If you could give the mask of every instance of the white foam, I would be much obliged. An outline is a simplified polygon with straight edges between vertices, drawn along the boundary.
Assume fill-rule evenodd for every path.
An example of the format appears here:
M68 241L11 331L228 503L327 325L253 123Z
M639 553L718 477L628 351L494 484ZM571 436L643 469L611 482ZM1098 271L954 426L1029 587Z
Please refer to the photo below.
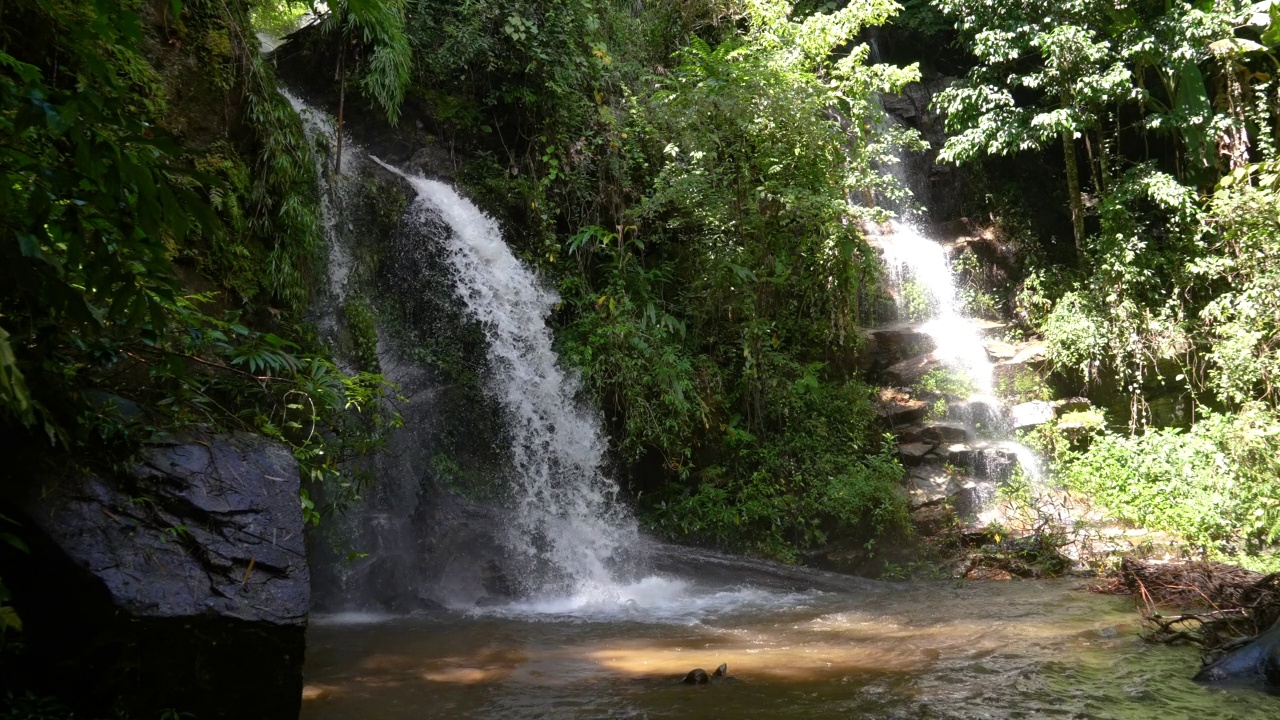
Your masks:
M537 620L628 621L663 624L694 624L744 611L791 609L804 606L823 594L817 591L801 593L782 592L747 586L712 589L700 588L688 581L662 576L650 576L633 583L584 588L572 594L517 601L508 604L470 609L467 614L474 616L494 616Z
M384 623L404 617L390 613L366 611L346 611L337 613L311 614L308 622L318 625L333 626L342 626L365 625Z
M994 372L983 338L982 331L974 320L965 316L948 255L942 245L922 234L919 229L910 223L893 222L889 233L876 237L876 245L881 248L891 283L896 287L899 310L906 310L905 288L908 281L917 282L927 295L929 319L919 328L934 340L936 357L949 367L960 372L972 382L975 391L966 398L970 403L980 403L991 408L998 414L1003 404L994 394ZM1013 441L1001 441L1000 445L1014 455L1030 480L1037 485L1042 477L1039 458L1029 447Z
M930 318L920 329L933 338L936 345L935 355L945 363L964 373L971 381L980 395L991 395L993 390L993 372L979 327L972 319L964 317L952 270L945 250L939 243L926 237L913 225L894 221L890 233L878 239L891 280L898 289L899 302L902 302L903 289L908 280L915 280L928 295Z
M1004 446L1014 454L1028 479L1034 485L1039 485L1042 481L1042 472L1039 458L1035 452L1024 444L1013 441L1005 441Z

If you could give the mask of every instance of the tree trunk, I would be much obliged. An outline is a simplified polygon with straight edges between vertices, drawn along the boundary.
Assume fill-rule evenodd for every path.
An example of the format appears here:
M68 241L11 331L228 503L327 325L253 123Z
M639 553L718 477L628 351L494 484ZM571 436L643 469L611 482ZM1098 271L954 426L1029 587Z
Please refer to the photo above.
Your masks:
M1069 201L1073 228L1073 233L1077 256L1077 261L1080 266L1084 265L1083 243L1084 239L1084 208L1082 200L1078 165L1073 133L1065 130L1062 135Z

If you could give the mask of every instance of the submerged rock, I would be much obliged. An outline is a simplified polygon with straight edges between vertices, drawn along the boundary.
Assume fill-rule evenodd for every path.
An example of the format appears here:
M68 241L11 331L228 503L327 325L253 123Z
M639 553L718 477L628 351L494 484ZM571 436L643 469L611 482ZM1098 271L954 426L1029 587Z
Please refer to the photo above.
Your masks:
M696 668L692 670L687 674L682 682L685 684L706 684L712 680L724 678L727 674L727 664L723 663L713 672L709 676L706 671L700 668Z
M697 668L690 671L685 677L683 681L684 684L705 684L709 682L709 677L705 670Z
M1272 690L1280 690L1280 622L1243 647L1225 655L1200 670L1194 677L1196 681L1216 685L1236 685L1265 687Z
M287 447L252 434L198 434L146 447L139 464L121 477L73 476L47 482L24 509L32 525L39 529L39 568L29 568L14 597L27 626L26 637L45 675L62 676L89 713L121 708L137 716L154 716L166 707L197 713L200 718L296 718L300 708L304 638L310 595L296 461Z

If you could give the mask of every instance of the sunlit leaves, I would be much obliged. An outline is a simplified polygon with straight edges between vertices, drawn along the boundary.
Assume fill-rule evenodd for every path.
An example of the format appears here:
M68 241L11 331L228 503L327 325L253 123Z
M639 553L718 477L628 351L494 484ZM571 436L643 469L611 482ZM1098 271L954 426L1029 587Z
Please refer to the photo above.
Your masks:
M745 28L715 44L695 35L664 71L636 91L626 109L624 136L645 155L643 199L625 211L623 229L582 228L561 247L580 269L563 280L560 291L573 312L566 345L619 428L621 449L629 460L658 455L669 479L649 516L663 531L787 557L834 532L898 524L903 518L895 484L901 470L889 459L871 459L866 390L826 360L850 351L858 296L871 281L870 256L857 222L875 210L850 203L892 186L872 165L889 161L892 149L919 139L885 129L874 93L891 91L918 77L915 67L865 66L869 48L856 42L857 32L891 12L890 2L854 3L839 11L794 17L786 2L760 1L745 5Z
M345 0L348 22L359 31L361 39L372 48L362 85L366 91L384 110L389 121L395 123L399 116L400 106L411 78L412 54L405 26L405 0Z

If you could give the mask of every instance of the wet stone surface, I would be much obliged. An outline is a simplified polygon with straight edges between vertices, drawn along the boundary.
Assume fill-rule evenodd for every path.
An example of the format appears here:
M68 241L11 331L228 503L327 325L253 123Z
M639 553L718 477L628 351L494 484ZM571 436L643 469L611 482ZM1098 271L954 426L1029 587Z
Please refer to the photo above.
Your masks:
M252 434L191 434L146 446L140 463L124 477L70 476L47 482L25 507L26 516L41 532L42 556L61 559L38 569L43 582L29 584L50 597L17 598L45 670L81 684L75 694L88 708L120 706L144 716L168 708L200 709L200 718L243 717L288 718L297 716L310 589L304 545L297 464L288 448ZM85 653L98 658L94 664L71 661ZM66 603L75 605L69 618Z

